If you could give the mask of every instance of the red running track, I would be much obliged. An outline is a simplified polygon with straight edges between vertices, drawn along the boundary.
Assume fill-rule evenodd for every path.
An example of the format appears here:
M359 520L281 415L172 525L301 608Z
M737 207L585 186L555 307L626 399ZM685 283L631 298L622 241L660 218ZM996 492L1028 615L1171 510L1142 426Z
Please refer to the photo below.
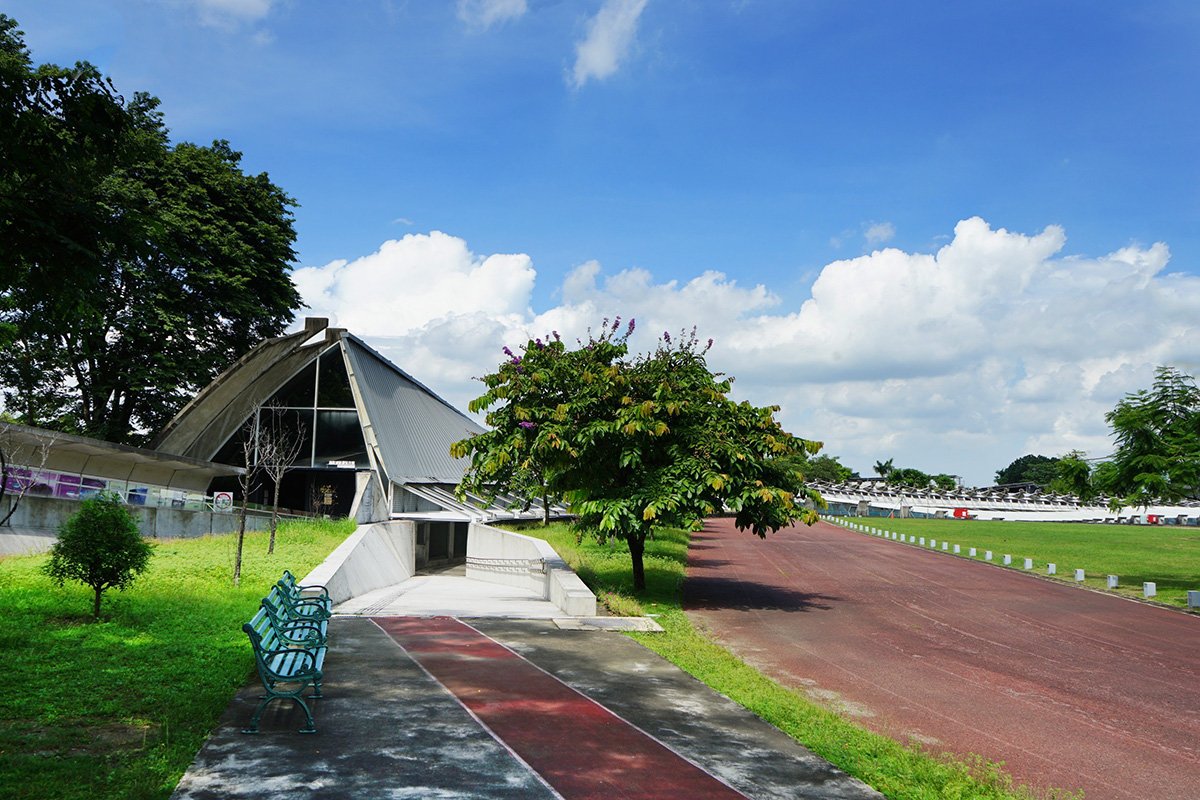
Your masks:
M894 737L922 742L932 750L979 754L1004 764L1020 783L1085 791L1087 800L1200 798L1200 618L858 533L824 523L787 529L761 540L724 519L711 521L691 545L685 595L689 615L741 656L778 679L844 711L865 726Z
M431 675L447 689L506 746L534 770L566 800L611 800L615 798L660 798L664 800L745 800L744 796L596 703L475 629L452 618L391 618L375 618L375 622Z

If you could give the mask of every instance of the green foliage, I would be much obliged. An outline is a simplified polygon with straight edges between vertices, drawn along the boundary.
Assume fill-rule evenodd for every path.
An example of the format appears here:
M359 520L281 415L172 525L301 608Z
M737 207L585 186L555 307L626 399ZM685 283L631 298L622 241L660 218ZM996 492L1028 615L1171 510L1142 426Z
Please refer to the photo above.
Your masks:
M1053 462L1054 475L1047 485L1050 490L1057 493L1074 495L1082 502L1086 503L1096 496L1092 478L1092 467L1084 458L1086 454L1077 450L1073 450ZM1037 465L1043 467L1048 465Z
M934 481L930 475L916 468L894 468L889 471L886 480L888 484L894 486L909 487L915 489L928 489Z
M1016 459L1003 469L996 472L995 479L997 485L1025 483L1034 483L1043 487L1048 485L1056 476L1054 469L1057 459L1041 455L1027 454Z
M25 423L134 443L164 424L187 400L258 340L280 333L301 301L288 273L295 236L290 209L293 202L263 174L251 177L240 170L240 155L222 141L207 147L184 143L171 146L155 99L139 92L126 101L96 68L83 62L70 69L49 65L34 67L14 21L0 14L0 291L0 343L9 357L0 361L0 383L6 405Z
M886 480L893 470L894 468L894 458L890 458L885 461L877 461L874 466L874 471L882 478Z
M1111 462L1114 467L1103 476L1106 490L1121 497L1124 505L1145 506L1157 500L1169 502L1200 497L1200 392L1193 377L1182 373L1172 366L1158 367L1152 387L1125 396L1105 418L1112 428L1116 449Z
M232 535L160 540L148 568L129 589L107 601L104 621L95 624L83 611L89 590L75 583L56 591L43 569L47 555L0 558L0 649L5 655L6 692L0 693L0 782L6 796L32 800L166 800L237 691L251 675L254 661L241 626L255 612L261 598L286 567L301 577L323 560L354 528L353 522L285 521L276 555L267 556L268 533L248 533L242 588L228 584L235 542Z
M980 800L1023 800L1036 797L1064 799L1078 796L1057 790L1036 791L1016 786L1001 766L973 755L964 761L949 755L935 755L915 745L905 745L867 730L808 698L802 690L779 684L704 635L691 622L681 606L689 537L686 530L658 528L646 546L647 588L633 600L626 543L618 541L599 542L595 537L580 537L563 523L545 528L522 528L522 532L547 539L615 613L654 614L664 633L628 634L650 649L769 722L839 768L897 800L923 800L949 798Z
M806 450L802 450L793 455L781 459L789 468L799 473L804 481L821 481L831 483L839 483L856 477L856 473L850 468L842 464L835 456L824 454L812 455Z
M152 545L141 537L136 521L128 512L118 494L102 493L82 502L81 509L63 524L44 570L60 587L68 580L81 582L93 589L93 617L99 619L102 594L111 587L123 591L146 569L153 551Z
M733 381L710 373L694 331L673 341L665 332L653 353L627 358L627 340L634 328L632 320L622 333L619 318L573 350L555 334L546 341L533 339L494 372L482 378L488 391L470 404L471 411L490 409L486 419L492 430L454 445L452 454L473 459L458 490L491 493L515 489L522 473L536 473L551 492L567 496L582 528L602 538L623 538L630 546L635 586L644 588L642 549L653 525L691 527L724 508L733 513L738 527L763 536L799 518L814 522L816 514L797 502L797 495L821 499L805 487L785 459L800 452L816 453L821 444L804 441L784 431L773 416L778 407L759 408L727 398Z
M934 487L943 491L952 491L958 486L958 482L955 476L943 473L931 476L931 481Z

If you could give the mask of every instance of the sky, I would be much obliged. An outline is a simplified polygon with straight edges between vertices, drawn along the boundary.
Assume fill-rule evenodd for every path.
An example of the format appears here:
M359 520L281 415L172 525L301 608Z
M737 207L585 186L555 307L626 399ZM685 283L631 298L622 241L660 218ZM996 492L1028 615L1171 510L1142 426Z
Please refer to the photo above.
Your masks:
M692 328L715 341L708 364L735 377L734 398L780 406L780 422L866 476L880 460L986 485L1021 454L1112 453L1104 415L1127 393L1149 385L1156 364L1200 373L1200 7L1194 0L1094 1L841 2L837 0L153 0L6 0L3 11L18 20L36 63L95 63L126 96L141 90L157 96L174 141L229 140L250 173L265 172L296 201L296 280L308 309L361 336L404 369L463 409L509 347L552 331L583 338L606 317L637 318L634 349L651 349L656 335Z

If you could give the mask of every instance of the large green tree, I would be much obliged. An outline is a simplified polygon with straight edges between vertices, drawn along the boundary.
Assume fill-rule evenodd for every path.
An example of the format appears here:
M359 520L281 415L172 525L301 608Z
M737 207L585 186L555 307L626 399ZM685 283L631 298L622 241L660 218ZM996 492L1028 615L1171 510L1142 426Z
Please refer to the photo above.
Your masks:
M222 140L210 146L171 144L155 99L140 93L127 100L93 67L83 62L70 69L49 65L34 66L14 21L0 14L0 334L6 357L0 360L0 382L6 405L22 422L88 434L120 442L140 442L167 421L194 393L259 339L281 333L301 301L288 273L293 256L292 200L263 174L247 175L240 168L241 156Z
M998 485L1025 483L1034 483L1045 488L1058 475L1056 465L1058 459L1036 454L1026 454L1016 459L1006 467L996 472L995 479Z
M633 323L622 331L619 318L572 349L556 335L530 341L483 379L488 391L470 404L473 411L488 410L489 431L455 444L453 454L472 458L459 490L487 494L506 491L521 470L538 469L550 491L565 495L581 527L602 539L624 539L630 550L635 590L645 589L644 544L655 525L695 527L707 516L728 509L738 526L763 536L798 519L811 523L817 514L803 505L804 497L821 498L806 488L786 458L804 450L815 453L821 446L786 433L774 418L775 407L757 407L728 398L732 380L712 373L694 333L673 339L665 333L653 353L629 356L627 342Z
M1104 490L1119 496L1126 505L1144 506L1154 501L1175 501L1200 497L1200 392L1193 377L1170 366L1158 367L1151 387L1126 395L1105 418L1111 427L1116 449L1103 478Z

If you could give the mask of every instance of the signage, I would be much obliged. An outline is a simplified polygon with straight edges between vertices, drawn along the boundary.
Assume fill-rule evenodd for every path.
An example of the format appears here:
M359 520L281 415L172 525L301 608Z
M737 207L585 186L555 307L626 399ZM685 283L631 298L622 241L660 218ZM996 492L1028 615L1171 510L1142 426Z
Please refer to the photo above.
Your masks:
M214 493L213 498L213 506L216 511L228 511L232 509L234 502L232 492L223 491Z

